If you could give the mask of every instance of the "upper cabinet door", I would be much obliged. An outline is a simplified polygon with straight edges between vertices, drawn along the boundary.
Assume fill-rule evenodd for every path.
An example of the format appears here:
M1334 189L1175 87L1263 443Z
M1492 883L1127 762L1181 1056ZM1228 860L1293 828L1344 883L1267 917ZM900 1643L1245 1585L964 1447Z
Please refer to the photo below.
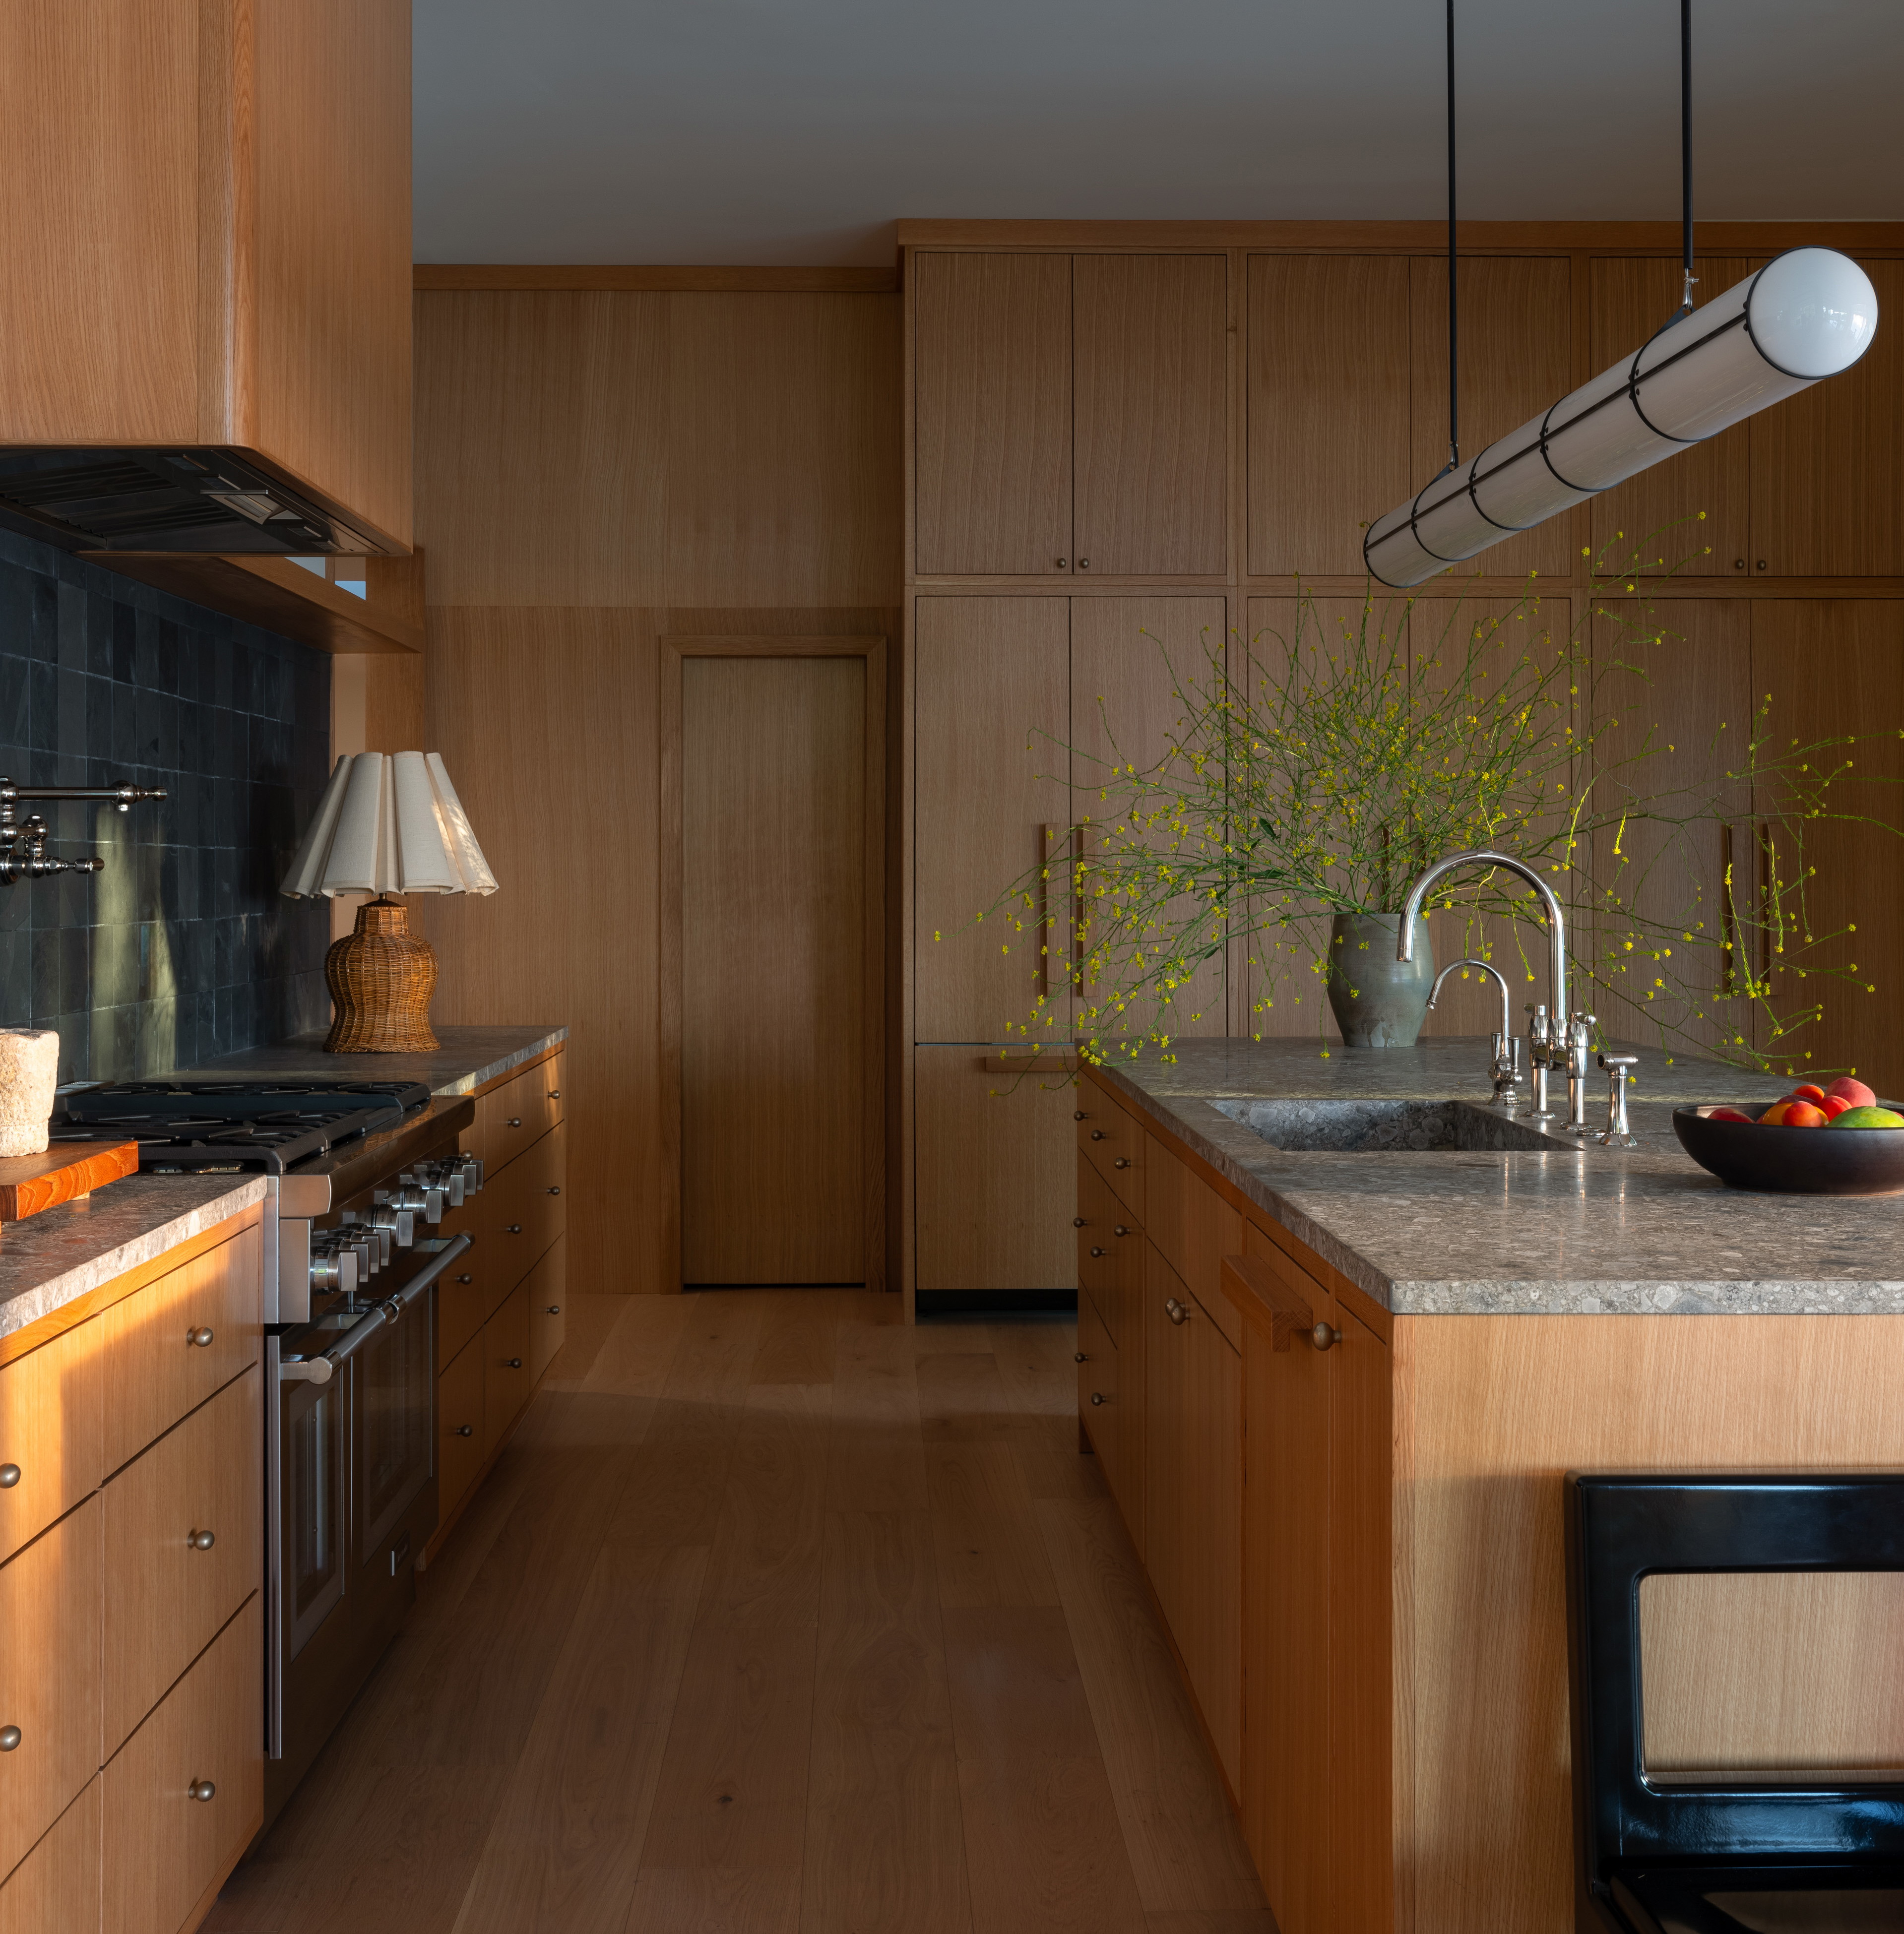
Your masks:
M1069 1044L1070 1008L1062 932L1041 967L1041 916L1061 916L1065 829L1074 812L1067 777L1070 601L1062 596L923 596L916 601L914 698L919 725L915 765L915 1034L919 1042L1008 1042L1023 1039L1042 989L1049 987L1058 1005L1056 1020L1036 1035ZM1057 876L1043 906L1016 907L973 924L1005 890L1050 855Z
M917 571L922 574L1069 574L1072 548L1071 258L1068 255L923 253L914 260Z
M1751 577L1887 576L1904 574L1904 527L1896 510L1904 467L1904 261L1863 262L1877 294L1881 323L1875 340L1857 365L1750 418L1752 520Z
M1459 264L1460 340L1459 438L1463 459L1469 460L1568 393L1572 385L1571 266L1567 257L1469 258ZM1411 488L1419 489L1445 466L1448 459L1448 276L1446 262L1440 258L1417 258L1411 264L1412 389ZM1567 574L1574 563L1571 519L1556 517L1485 550L1463 567L1463 571L1520 577L1536 570L1544 577Z
M1079 255L1073 258L1077 570L1092 574L1221 574L1227 569L1228 295L1227 258L1210 256Z
M1410 446L1409 261L1403 257L1256 256L1249 261L1249 571L1255 576L1288 574L1362 575L1363 530L1427 480L1414 477Z
M1741 423L1701 444L1688 447L1591 501L1592 546L1598 568L1610 577L1625 570L1677 566L1679 576L1744 578L1751 574L1747 473L1749 426ZM1601 259L1591 264L1589 284L1591 363L1595 375L1636 353L1672 315L1682 297L1682 272L1679 261L1659 258ZM1749 271L1743 258L1698 258L1696 294L1702 304L1731 288Z

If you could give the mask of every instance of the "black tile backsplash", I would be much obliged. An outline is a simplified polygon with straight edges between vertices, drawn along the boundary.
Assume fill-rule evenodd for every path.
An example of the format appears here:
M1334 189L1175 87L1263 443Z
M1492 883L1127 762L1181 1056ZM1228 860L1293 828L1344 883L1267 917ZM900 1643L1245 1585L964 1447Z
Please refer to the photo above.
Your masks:
M140 585L29 539L0 530L0 773L20 784L161 786L170 795L119 814L109 805L21 802L20 817L38 810L53 830L56 856L102 855L105 872L0 886L0 1025L56 1026L62 1037L62 1081L153 1074L326 1024L329 1011L321 971L329 932L327 904L285 899L276 889L328 776L330 665L328 655Z

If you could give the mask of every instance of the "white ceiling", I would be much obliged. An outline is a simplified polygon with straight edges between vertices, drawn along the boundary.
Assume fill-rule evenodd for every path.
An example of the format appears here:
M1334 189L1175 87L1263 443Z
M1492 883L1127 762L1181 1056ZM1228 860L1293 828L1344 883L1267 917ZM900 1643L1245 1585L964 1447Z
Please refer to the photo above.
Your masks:
M804 264L890 264L896 218L1439 218L1444 214L1443 6L1434 0L415 0L415 253L419 261ZM1679 207L1677 0L1458 0L1462 215L1478 218L1677 218ZM1904 75L1904 0L1695 0L1698 212L1703 218L1904 218L1904 151L1896 98Z

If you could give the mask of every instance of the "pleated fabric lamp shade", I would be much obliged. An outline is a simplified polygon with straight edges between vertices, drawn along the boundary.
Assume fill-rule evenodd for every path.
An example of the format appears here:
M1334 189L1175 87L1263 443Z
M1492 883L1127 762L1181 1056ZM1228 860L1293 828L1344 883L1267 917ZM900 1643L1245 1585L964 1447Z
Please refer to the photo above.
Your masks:
M359 909L354 933L334 943L327 953L325 972L335 1013L326 1049L339 1053L411 1052L437 1047L427 1012L438 972L434 948L408 932L407 909L393 893L493 893L499 889L438 754L407 752L340 755L309 829L280 887L288 896L331 897L361 891L378 896Z

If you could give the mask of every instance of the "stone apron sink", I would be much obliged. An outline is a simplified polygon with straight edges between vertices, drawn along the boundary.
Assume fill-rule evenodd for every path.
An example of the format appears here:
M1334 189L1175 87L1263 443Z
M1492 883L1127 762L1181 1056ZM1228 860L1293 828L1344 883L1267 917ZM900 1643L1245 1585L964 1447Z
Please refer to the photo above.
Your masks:
M1502 1115L1489 1108L1466 1101L1373 1098L1334 1100L1228 1098L1213 1100L1210 1105L1280 1151L1336 1153L1553 1152L1557 1146L1577 1149L1576 1138L1550 1137L1534 1123Z

